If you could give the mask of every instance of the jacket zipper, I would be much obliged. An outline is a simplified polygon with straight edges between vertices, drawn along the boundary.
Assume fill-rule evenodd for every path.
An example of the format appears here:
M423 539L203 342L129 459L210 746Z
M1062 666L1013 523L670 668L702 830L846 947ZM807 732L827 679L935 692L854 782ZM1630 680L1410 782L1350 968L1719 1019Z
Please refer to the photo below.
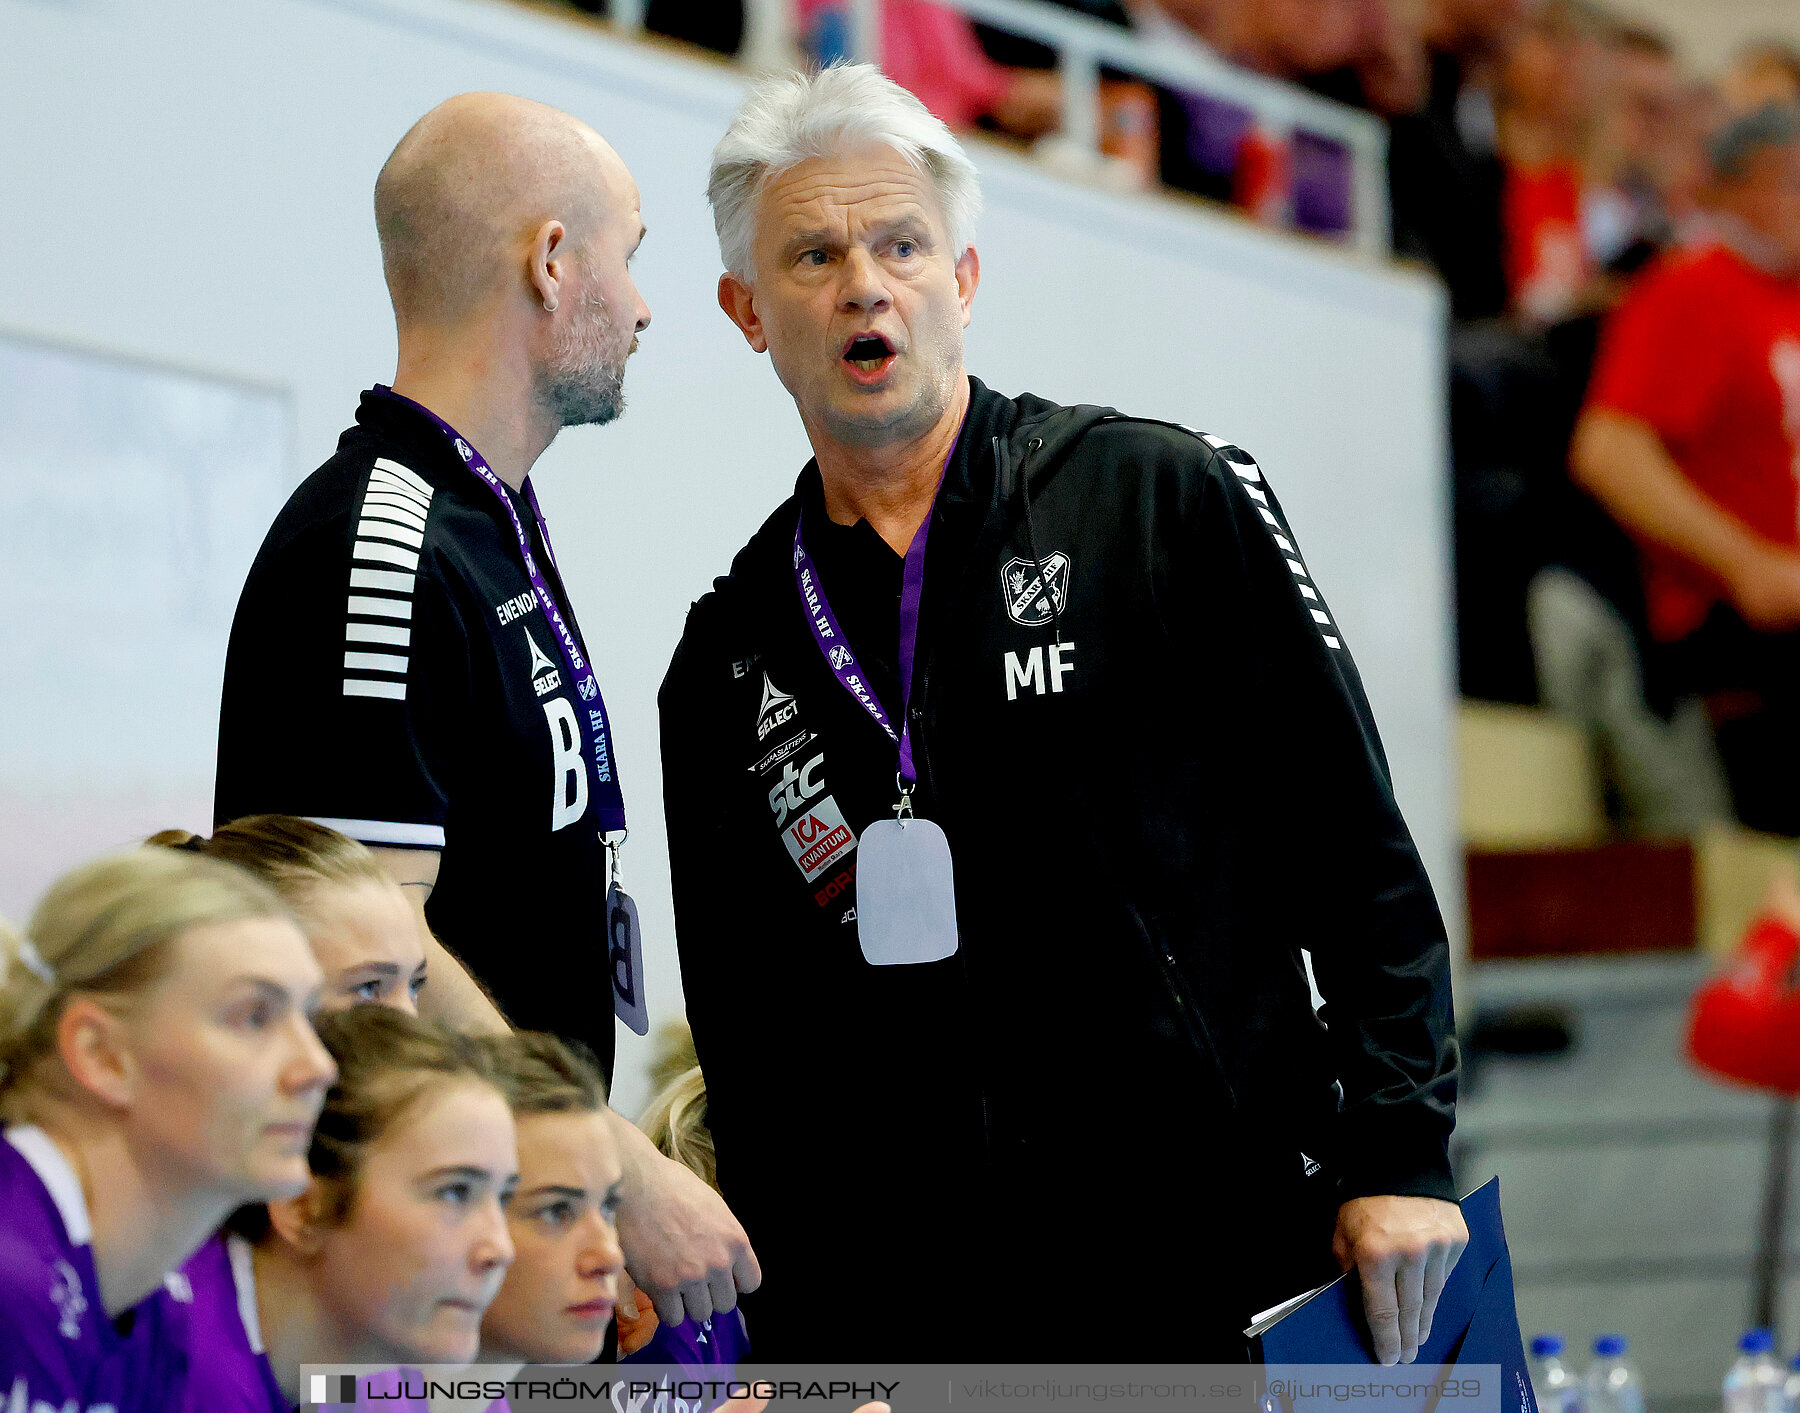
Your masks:
M910 707L909 727L916 731L926 720L926 704L930 697L931 671L935 656L935 642L927 645L921 665L918 696ZM919 784L935 803L935 778L932 766L930 743L923 732L918 732L914 745L916 763L919 770ZM989 1104L988 1085L984 1076L978 1090L983 1151L990 1161L995 1154ZM967 952L958 942L956 956L966 1002L973 994ZM998 454L999 447L997 438L994 446Z

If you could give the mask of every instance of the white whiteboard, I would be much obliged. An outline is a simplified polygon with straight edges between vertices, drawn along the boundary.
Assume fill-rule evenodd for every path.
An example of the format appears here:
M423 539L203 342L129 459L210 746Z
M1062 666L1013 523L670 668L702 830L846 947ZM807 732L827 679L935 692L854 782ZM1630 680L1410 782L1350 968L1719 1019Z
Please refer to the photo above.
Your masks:
M76 861L171 825L201 830L208 826L224 651L236 598L253 555L290 486L291 411L286 397L269 390L0 334L0 604L0 894L0 914L20 921L49 879Z

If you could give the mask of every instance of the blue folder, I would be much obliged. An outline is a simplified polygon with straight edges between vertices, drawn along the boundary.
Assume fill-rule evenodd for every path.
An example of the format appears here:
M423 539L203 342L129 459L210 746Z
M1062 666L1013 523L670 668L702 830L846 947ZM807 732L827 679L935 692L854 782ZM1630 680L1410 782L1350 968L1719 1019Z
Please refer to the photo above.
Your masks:
M1498 1413L1537 1413L1515 1305L1512 1270L1501 1219L1498 1178L1494 1178L1459 1203L1471 1238L1442 1292L1427 1342L1421 1347L1414 1366L1391 1366L1396 1374L1418 1366L1499 1365L1501 1382ZM1373 1365L1358 1281L1346 1276L1327 1286L1260 1333L1261 1351L1264 1366L1299 1366L1319 1364ZM1381 1405L1398 1413L1455 1413L1459 1400L1425 1393L1415 1399ZM1328 1407L1324 1400L1293 1399L1293 1413L1308 1413L1308 1402Z

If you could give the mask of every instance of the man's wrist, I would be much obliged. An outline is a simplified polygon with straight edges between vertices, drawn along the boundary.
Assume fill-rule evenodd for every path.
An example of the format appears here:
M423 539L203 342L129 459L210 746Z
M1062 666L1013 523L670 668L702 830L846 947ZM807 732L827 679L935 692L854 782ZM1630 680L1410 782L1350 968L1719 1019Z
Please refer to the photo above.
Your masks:
M620 1157L624 1190L627 1194L643 1185L658 1162L667 1160L640 1129L628 1119L609 1106L606 1112Z

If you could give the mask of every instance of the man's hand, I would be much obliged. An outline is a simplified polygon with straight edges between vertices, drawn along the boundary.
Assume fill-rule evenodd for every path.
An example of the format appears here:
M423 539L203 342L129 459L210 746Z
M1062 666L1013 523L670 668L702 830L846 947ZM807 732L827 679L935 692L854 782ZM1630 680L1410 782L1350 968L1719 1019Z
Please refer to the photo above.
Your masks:
M751 1293L761 1284L761 1269L746 1234L721 1197L694 1173L659 1153L639 1130L615 1114L613 1128L622 1153L624 1179L618 1229L629 1275L640 1291L649 1296L661 1321L674 1326L689 1318L702 1321L735 1308L738 1293Z
M1734 606L1747 624L1760 632L1786 632L1800 626L1800 555L1788 548L1772 545L1759 545L1736 564L1727 583L1727 591Z
M1434 1198L1409 1196L1372 1196L1353 1199L1340 1206L1332 1246L1341 1270L1357 1269L1377 1363L1412 1363L1429 1334L1441 1291L1470 1239L1458 1205Z

